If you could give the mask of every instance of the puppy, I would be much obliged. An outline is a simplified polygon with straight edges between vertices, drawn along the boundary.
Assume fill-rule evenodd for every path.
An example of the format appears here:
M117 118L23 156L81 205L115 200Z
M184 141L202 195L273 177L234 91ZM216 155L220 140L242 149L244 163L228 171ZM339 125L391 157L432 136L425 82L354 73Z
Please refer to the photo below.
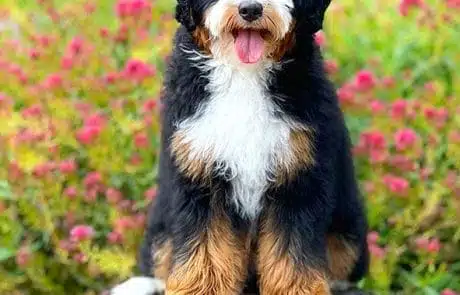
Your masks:
M166 294L220 295L259 294L267 295L298 294L317 295L330 293L330 283L336 280L357 281L367 272L368 258L366 240L367 224L354 173L349 137L334 89L325 73L319 48L314 41L314 34L322 28L324 14L331 0L179 0L176 10L176 18L181 24L175 36L174 47L164 83L159 186L158 196L152 207L144 244L141 250L140 265L144 278L134 278L114 289L112 294L150 294L165 288Z

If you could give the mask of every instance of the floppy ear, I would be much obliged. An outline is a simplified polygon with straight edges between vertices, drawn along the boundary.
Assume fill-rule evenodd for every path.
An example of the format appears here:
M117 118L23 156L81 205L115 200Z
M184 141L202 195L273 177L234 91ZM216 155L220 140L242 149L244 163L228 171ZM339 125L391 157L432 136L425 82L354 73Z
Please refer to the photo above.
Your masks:
M175 17L177 21L186 27L189 31L193 31L196 27L191 6L190 4L190 0L178 0L176 7Z
M323 25L324 17L326 11L332 0L300 0L301 2L300 9L300 13L299 17L304 20L306 26L310 33L313 34L322 29Z

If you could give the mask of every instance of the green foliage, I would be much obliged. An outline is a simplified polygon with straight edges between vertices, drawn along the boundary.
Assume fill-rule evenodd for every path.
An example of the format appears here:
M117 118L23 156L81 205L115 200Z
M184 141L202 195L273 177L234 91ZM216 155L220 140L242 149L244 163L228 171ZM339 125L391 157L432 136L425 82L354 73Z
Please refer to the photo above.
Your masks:
M97 294L108 286L132 275L146 217L146 208L155 195L157 169L159 96L165 59L171 48L171 38L176 26L171 14L174 3L170 0L146 1L138 15L124 15L114 1L0 1L2 27L0 51L0 199L0 294ZM372 258L370 275L359 284L379 294L450 294L448 289L460 291L460 230L458 219L460 212L460 77L456 72L460 67L460 13L456 0L417 2L419 1L345 0L334 2L329 10L324 32L317 34L317 41L324 51L327 70L338 88L338 95L352 132L357 171L367 203L370 226L369 242Z

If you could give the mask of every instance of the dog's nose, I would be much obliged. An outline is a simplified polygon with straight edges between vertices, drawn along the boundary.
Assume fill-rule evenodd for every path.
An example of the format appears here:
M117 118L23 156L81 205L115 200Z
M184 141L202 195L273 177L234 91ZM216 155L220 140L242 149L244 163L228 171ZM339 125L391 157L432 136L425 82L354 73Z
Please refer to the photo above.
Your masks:
M239 13L241 17L245 20L249 22L253 22L261 17L263 12L263 8L262 4L256 2L249 1L245 2L244 2L239 5Z

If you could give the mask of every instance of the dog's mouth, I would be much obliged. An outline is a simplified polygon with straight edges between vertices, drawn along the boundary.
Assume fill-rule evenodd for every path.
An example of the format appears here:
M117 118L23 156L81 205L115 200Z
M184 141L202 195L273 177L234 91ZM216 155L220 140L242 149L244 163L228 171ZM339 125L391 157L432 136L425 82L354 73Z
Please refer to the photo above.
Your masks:
M265 48L265 43L264 39L268 38L270 34L267 30L245 29L237 29L232 31L232 34L234 38L234 47L238 57L241 62L247 64L253 64L259 62L262 58L264 54Z

